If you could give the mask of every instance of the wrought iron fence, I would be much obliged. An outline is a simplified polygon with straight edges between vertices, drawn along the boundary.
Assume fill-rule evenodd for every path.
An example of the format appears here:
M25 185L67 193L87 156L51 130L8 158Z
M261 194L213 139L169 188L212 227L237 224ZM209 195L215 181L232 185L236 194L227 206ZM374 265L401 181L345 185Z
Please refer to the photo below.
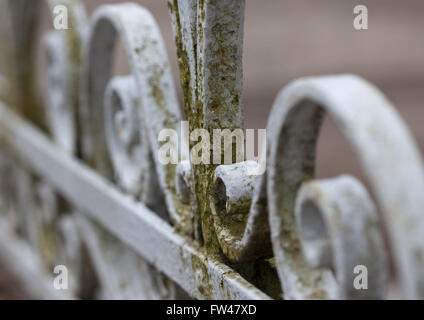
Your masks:
M33 31L40 1L1 0L4 44L1 53L9 68L0 79L1 207L0 260L31 296L44 298L57 297L137 298L170 299L189 297L208 299L266 299L387 298L389 257L393 257L404 297L424 298L424 179L423 164L414 140L393 106L373 85L354 75L340 75L299 79L282 89L275 101L268 121L266 147L262 156L266 161L266 171L258 176L250 173L262 163L248 161L219 165L204 163L193 164L184 152L175 164L160 162L158 150L165 144L158 137L163 129L174 129L184 142L183 120L162 38L154 18L146 9L132 3L101 5L89 19L81 1L75 0L47 0L51 12L59 5L67 9L69 29L49 31L43 40L47 65L43 106L46 123L34 98ZM189 121L188 136L199 127L212 134L215 129L244 129L241 107L243 27L245 2L240 0L168 0L179 64L184 100L185 119ZM374 201L359 180L346 175L324 180L314 179L315 146L324 113L332 117L357 154L375 197ZM117 77L112 75L113 48L118 38L122 41L131 69L130 75ZM57 264L69 268L69 290L54 290L52 271ZM368 289L360 290L354 286L357 266L367 269ZM388 234L390 252L383 240L383 231Z

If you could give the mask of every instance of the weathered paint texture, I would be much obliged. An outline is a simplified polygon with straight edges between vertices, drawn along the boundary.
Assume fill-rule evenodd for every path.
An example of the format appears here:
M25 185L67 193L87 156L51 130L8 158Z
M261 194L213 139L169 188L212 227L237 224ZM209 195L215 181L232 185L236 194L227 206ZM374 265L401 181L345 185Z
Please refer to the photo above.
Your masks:
M28 58L31 51L12 55L10 66L15 69L0 77L0 171L4 177L0 182L0 223L10 229L0 233L0 254L8 255L5 266L21 261L32 265L30 280L23 274L30 293L39 284L41 298L57 296L46 288L43 272L59 261L69 265L73 283L72 296L84 297L94 284L83 279L97 279L101 288L100 298L177 298L189 296L201 299L347 299L386 298L389 279L387 252L382 233L386 229L405 298L424 298L424 175L422 159L414 140L392 105L375 87L358 77L347 75L306 78L294 81L280 92L273 106L267 127L267 171L260 176L252 175L250 169L259 167L257 162L242 161L225 165L193 164L183 156L177 164L162 164L157 153L164 142L157 141L161 129L173 129L180 135L181 114L163 41L155 20L146 9L131 3L99 6L88 23L81 0L50 0L49 5L63 4L68 6L71 32L49 32L44 39L48 58L45 101L49 126L54 142L4 104L5 87L12 86L10 101L18 103L31 97L31 80L22 75L34 73ZM189 135L197 128L207 129L212 138L214 129L243 129L241 102L244 0L168 0L178 57L186 120L190 120ZM375 198L375 204L362 184L352 177L344 176L323 180L314 180L315 149L324 114L331 116L355 151ZM1 30L12 38L6 45L6 56L31 44L31 29L35 21L37 1L14 0L1 3L22 26L12 32ZM118 37L123 42L132 74L112 77L113 48ZM352 285L356 264L368 267L369 289L357 291ZM11 247L30 252L19 258L2 241L10 242ZM13 234L17 231L33 245L21 245ZM376 207L381 210L382 222L377 218ZM22 58L22 65L16 65L16 58ZM13 274L22 273L19 267Z
M197 128L207 129L212 138L213 129L235 129L242 128L241 96L242 88L242 56L244 9L244 1L237 0L225 1L187 1L169 0L168 5L172 20L179 61L181 80L184 96L184 107L186 119L190 121L190 133ZM213 227L214 223L209 204L211 199L212 189L213 173L216 166L212 164L199 164L193 166L194 190L196 197L196 213L195 222L201 230L201 234L205 245L211 253L217 253L219 246ZM198 141L191 141L192 146Z

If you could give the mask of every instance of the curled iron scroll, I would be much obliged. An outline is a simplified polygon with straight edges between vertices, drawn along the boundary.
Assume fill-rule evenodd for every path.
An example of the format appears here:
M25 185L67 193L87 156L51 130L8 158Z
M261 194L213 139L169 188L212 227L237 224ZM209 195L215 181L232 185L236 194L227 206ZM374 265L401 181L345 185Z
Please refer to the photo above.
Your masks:
M165 128L172 128L178 132L179 121L181 118L170 72L168 59L159 30L154 19L148 11L136 4L101 5L93 14L91 29L84 55L81 112L84 138L88 135L91 139L90 144L83 147L83 155L85 160L92 164L101 174L113 180L127 193L140 200L177 226L183 223L189 206L180 202L176 194L175 181L176 165L159 163L157 151L160 145L157 139L160 131ZM89 223L82 222L83 227L100 274L114 274L109 282L104 276L104 285L110 293L123 281L134 291L132 296L148 298L153 294L162 298L175 298L176 293L174 284L141 258L119 244L113 238L102 236L103 232ZM132 74L124 77L112 77L113 48L119 35L130 63ZM137 270L137 281L129 283L124 270L131 266ZM100 255L102 245L106 245L111 254ZM144 289L134 294L138 285L143 285ZM146 285L152 281L149 291ZM89 234L98 234L102 239ZM168 209L164 209L164 198Z
M91 140L84 148L85 159L104 175L111 178L111 164L107 148L103 104L106 88L111 76L113 52L116 36L120 36L130 63L138 93L140 126L145 132L146 136L143 142L148 145L155 170L158 176L158 183L166 201L168 211L171 221L178 225L189 215L187 206L180 202L176 194L175 185L176 164L163 164L159 161L157 151L161 145L158 139L159 132L164 128L173 129L179 133L179 127L181 118L168 60L161 35L154 19L148 11L137 5L129 3L125 4L101 6L93 15L91 31L85 55L81 104L81 111L84 136L90 136Z
M314 270L306 262L301 249L301 237L296 226L295 205L298 190L303 182L312 179L314 174L315 148L322 117L325 110L334 119L349 142L353 145L383 213L384 221L388 227L389 235L395 254L398 269L405 292L410 299L422 297L423 266L420 257L424 248L423 238L419 235L423 228L424 219L420 211L423 204L424 176L421 158L412 137L401 119L386 98L374 87L358 77L348 75L297 80L280 93L273 107L267 129L268 150L266 175L257 179L252 199L258 198L265 190L261 180L266 181L266 191L269 214L269 225L274 254L285 297L297 299L308 298L336 298L346 296L346 292L339 291L330 271ZM252 244L257 247L264 244L251 241L249 230L266 230L265 222L261 219L257 224L253 219L256 213L253 201L248 218L242 233L244 242L232 242L230 249L223 249L226 253L247 251L248 245ZM356 240L349 245L364 250L363 255L378 246L380 251L385 251L380 242L369 242L368 246L360 246L361 242ZM385 258L376 256L375 264L380 266L382 276L386 273ZM384 292L381 278L377 277L380 281L375 289L375 297L384 298ZM235 257L238 261L257 258L257 255ZM216 177L223 177L224 166L217 168ZM241 251L236 245L245 242ZM364 237L363 232L358 232L357 237ZM407 186L415 185L413 190Z
M380 299L385 296L388 277L386 254L376 212L376 208L367 192L360 182L350 176L341 176L335 178L323 180L314 180L304 183L298 192L295 209L297 227L304 257L310 267L332 269L334 271L338 286L338 297L345 299ZM355 288L358 270L366 270L367 290L360 290L359 278Z
M161 193L156 191L159 189L151 152L148 145L146 128L139 127L143 124L140 119L140 106L137 88L133 76L126 76L124 77L115 77L110 80L105 93L105 99L104 103L105 113L105 131L107 145L115 174L115 181L123 190L123 191L132 195L154 210L158 214L166 218L166 213L163 206Z
M386 222L400 277L406 294L411 298L423 297L423 262L421 258L424 248L424 240L421 235L424 225L424 219L421 212L423 205L424 175L421 157L411 135L393 107L375 87L355 76L347 75L305 79L296 81L281 92L274 105L268 126L270 143L268 175L268 201L272 242L280 277L287 295L294 297L302 297L307 292L306 287L314 287L299 251L299 239L294 224L294 206L297 190L303 181L313 178L315 144L322 114L324 110L334 119L347 140L351 143L368 178ZM321 285L317 283L315 292L319 292Z

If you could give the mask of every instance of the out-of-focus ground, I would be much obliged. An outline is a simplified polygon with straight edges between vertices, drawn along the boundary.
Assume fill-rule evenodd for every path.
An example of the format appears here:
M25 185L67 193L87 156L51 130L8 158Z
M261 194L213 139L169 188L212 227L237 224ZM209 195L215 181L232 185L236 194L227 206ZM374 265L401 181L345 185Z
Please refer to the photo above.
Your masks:
M361 76L370 81L383 91L396 107L411 130L422 150L424 150L424 56L424 0L342 0L246 0L246 10L244 52L244 111L246 128L265 128L271 106L279 90L298 77L346 73L353 73ZM318 176L331 176L342 173L352 173L362 178L355 156L333 123L326 119L321 136L318 151ZM172 66L175 80L179 88L179 82L175 48L165 0L137 0L136 2L150 10L157 20L165 40ZM369 30L358 31L353 28L353 7L358 4L365 4L369 11ZM126 73L128 68L125 56L120 52L116 65L117 73ZM99 4L118 2L114 1L85 0L87 8L91 13ZM46 24L51 22L46 18Z

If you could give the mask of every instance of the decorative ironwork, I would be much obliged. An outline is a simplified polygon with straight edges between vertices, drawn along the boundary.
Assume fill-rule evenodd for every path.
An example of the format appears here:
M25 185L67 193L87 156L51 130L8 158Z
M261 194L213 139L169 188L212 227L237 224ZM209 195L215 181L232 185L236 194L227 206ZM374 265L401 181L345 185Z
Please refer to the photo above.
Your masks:
M386 298L389 280L387 248L383 240L383 231L387 232L404 295L409 298L424 298L424 174L422 160L412 136L390 102L371 84L353 75L328 76L296 80L281 91L273 106L267 127L267 144L261 159L267 159L266 172L260 175L251 174L262 164L254 161L235 161L240 156L236 151L231 164L191 163L184 140L194 144L197 128L206 129L211 135L214 129L243 129L241 102L244 0L167 0L174 33L183 90L185 119L189 122L188 137L181 136L181 114L162 37L153 16L145 9L133 3L101 5L89 20L80 0L47 0L50 9L63 4L69 12L70 30L48 32L44 39L47 63L44 105L50 140L40 126L40 117L25 109L25 101L32 93L31 83L22 77L22 68L16 60L16 51L29 66L33 51L21 52L28 31L32 28L40 0L34 1L26 8L24 0L4 0L1 5L9 24L3 30L9 37L7 58L15 69L4 77L11 93L0 100L1 173L1 226L0 253L10 265L24 261L34 265L30 273L47 274L54 264L64 264L69 267L72 280L68 298L93 295L92 287L99 286L98 298L174 299L187 296L206 299L265 299L272 298L299 299L343 299ZM332 117L357 154L375 200L358 180L346 175L324 180L314 180L315 150L319 131L324 113ZM160 162L158 151L165 142L158 139L162 129L174 129L183 152L177 164ZM132 74L116 77L112 75L113 49L118 38L122 41ZM367 266L369 290L356 290L353 286L356 265ZM26 283L28 293L34 293L34 281L42 282L41 298L61 296L46 285L47 275ZM23 246L28 253L21 257L9 252ZM17 233L28 240L29 247L18 237ZM381 211L383 220L378 218L377 208Z

